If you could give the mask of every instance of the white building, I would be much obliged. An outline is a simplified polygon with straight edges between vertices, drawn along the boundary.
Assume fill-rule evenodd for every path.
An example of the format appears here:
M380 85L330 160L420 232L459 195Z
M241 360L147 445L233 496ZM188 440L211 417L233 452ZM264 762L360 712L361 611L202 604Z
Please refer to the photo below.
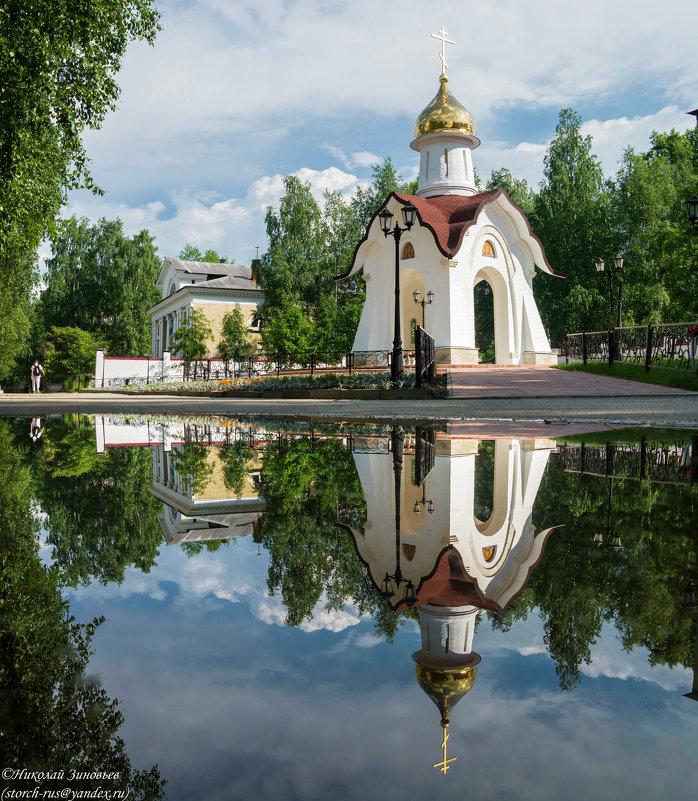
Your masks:
M152 320L152 357L161 358L164 352L171 350L172 337L177 329L196 308L202 311L213 331L213 336L207 343L209 356L215 356L220 338L223 317L239 303L248 327L250 343L259 342L258 328L254 323L254 318L263 301L263 293L256 281L251 267L233 264L183 261L169 256L163 261L157 284L162 293L162 300L148 310Z
M421 154L417 195L392 192L379 212L386 208L403 228L402 207L411 202L416 208L416 224L399 239L400 314L403 348L410 350L416 325L422 325L421 312L413 299L413 292L434 293L433 304L428 307L425 329L435 338L438 362L456 365L478 364L478 352L475 345L474 285L486 280L492 289L494 304L495 363L556 365L534 298L532 285L536 267L550 275L558 275L549 264L540 240L534 235L525 215L503 190L477 193L471 151L480 145L471 113L449 92L446 75L442 73L437 94L416 120L411 147ZM366 299L353 347L357 351L390 349L393 338L396 243L392 236L385 236L376 213L358 247L349 271L341 279L362 269L366 287Z

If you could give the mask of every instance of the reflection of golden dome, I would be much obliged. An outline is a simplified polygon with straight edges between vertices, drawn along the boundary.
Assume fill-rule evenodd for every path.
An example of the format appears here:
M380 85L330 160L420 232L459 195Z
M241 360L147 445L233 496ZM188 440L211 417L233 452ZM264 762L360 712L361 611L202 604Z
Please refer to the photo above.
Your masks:
M444 131L456 131L472 135L476 135L476 127L472 115L451 93L446 85L448 79L443 73L439 79L441 84L437 94L417 118L414 129L415 137L431 132Z
M477 666L454 669L445 669L441 670L429 669L417 664L416 669L417 680L420 686L436 705L440 712L442 726L447 726L449 722L449 715L455 706L471 689L474 684L477 674Z

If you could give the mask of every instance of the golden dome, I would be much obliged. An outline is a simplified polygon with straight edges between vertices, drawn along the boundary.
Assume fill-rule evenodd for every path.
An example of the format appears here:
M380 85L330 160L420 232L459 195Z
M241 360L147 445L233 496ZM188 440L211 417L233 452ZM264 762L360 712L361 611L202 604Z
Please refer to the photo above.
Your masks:
M440 712L442 726L447 726L449 722L449 715L455 706L471 689L476 679L477 673L477 666L455 669L449 669L439 670L426 668L421 665L417 664L416 673L418 684L436 705Z
M446 86L448 80L446 75L442 74L439 79L441 84L437 94L417 118L414 129L415 138L427 133L441 131L455 131L476 136L476 127L472 115L452 94Z

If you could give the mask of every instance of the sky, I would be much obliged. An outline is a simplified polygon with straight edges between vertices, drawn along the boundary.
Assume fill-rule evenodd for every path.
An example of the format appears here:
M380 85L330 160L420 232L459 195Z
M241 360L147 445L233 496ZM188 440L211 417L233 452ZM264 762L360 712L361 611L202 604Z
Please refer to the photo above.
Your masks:
M371 166L389 156L405 178L416 177L418 154L410 148L414 121L438 89L440 43L429 36L443 26L455 44L447 46L449 89L473 114L482 143L473 156L476 171L484 181L493 169L506 167L536 187L542 178L544 156L563 106L579 111L607 175L614 175L626 146L646 151L652 130L686 129L696 122L687 112L698 107L698 74L692 68L698 12L696 0L666 0L661 4L647 0L499 0L494 4L463 0L404 0L397 6L353 0L159 0L162 29L153 47L139 43L130 46L117 80L123 89L117 110L109 114L100 130L87 132L84 138L95 180L105 191L104 197L74 191L63 213L96 219L120 217L129 235L146 228L155 236L160 256L177 255L186 242L214 250L244 265L266 248L264 217L266 206L278 206L284 176L292 173L309 182L318 199L326 188L347 196L371 179Z
M474 687L452 712L447 755L457 758L446 778L431 766L440 759L441 731L437 709L417 685L411 653L421 644L416 622L408 621L391 644L374 636L372 622L347 609L330 612L317 608L310 625L297 629L283 626L283 605L266 591L267 553L258 558L255 544L245 537L233 545L188 559L179 547L161 548L156 565L148 575L129 567L123 584L91 585L70 593L71 612L79 621L103 614L107 619L95 635L89 673L103 682L109 696L118 698L126 720L120 732L136 768L158 763L171 801L236 799L419 798L462 799L465 792L487 799L618 799L693 798L696 775L694 748L698 725L693 702L682 696L691 687L691 671L650 666L643 647L626 654L609 624L592 647L592 664L583 666L582 684L571 693L562 693L544 642L543 622L535 612L506 632L493 630L484 616L475 636L475 646L482 659Z

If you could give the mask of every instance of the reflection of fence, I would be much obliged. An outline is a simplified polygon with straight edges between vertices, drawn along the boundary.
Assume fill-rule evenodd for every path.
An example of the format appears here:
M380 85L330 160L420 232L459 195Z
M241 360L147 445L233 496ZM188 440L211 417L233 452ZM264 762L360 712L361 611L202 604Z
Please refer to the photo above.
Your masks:
M603 331L569 334L566 338L566 353L568 359L581 359L585 364L589 361L606 361L610 364L617 362L644 365L647 371L651 367L659 367L669 369L698 371L698 322L691 323L663 324L619 328Z
M658 483L685 484L698 483L698 435L690 438L658 442L649 442L643 438L640 442L630 444L608 443L601 445L596 444L566 445L560 446L560 452L565 471L637 480L647 480Z
M392 451L391 434L373 434L359 435L310 430L298 431L272 431L261 428L242 426L217 427L206 424L184 423L184 442L190 444L245 446L260 453L269 452L281 452L300 443L307 444L312 452L322 447L323 443L340 441L350 453L388 453ZM424 478L434 466L436 435L434 428L419 428L414 436L409 435L404 439L404 452L414 452L416 458L422 465L421 471Z

